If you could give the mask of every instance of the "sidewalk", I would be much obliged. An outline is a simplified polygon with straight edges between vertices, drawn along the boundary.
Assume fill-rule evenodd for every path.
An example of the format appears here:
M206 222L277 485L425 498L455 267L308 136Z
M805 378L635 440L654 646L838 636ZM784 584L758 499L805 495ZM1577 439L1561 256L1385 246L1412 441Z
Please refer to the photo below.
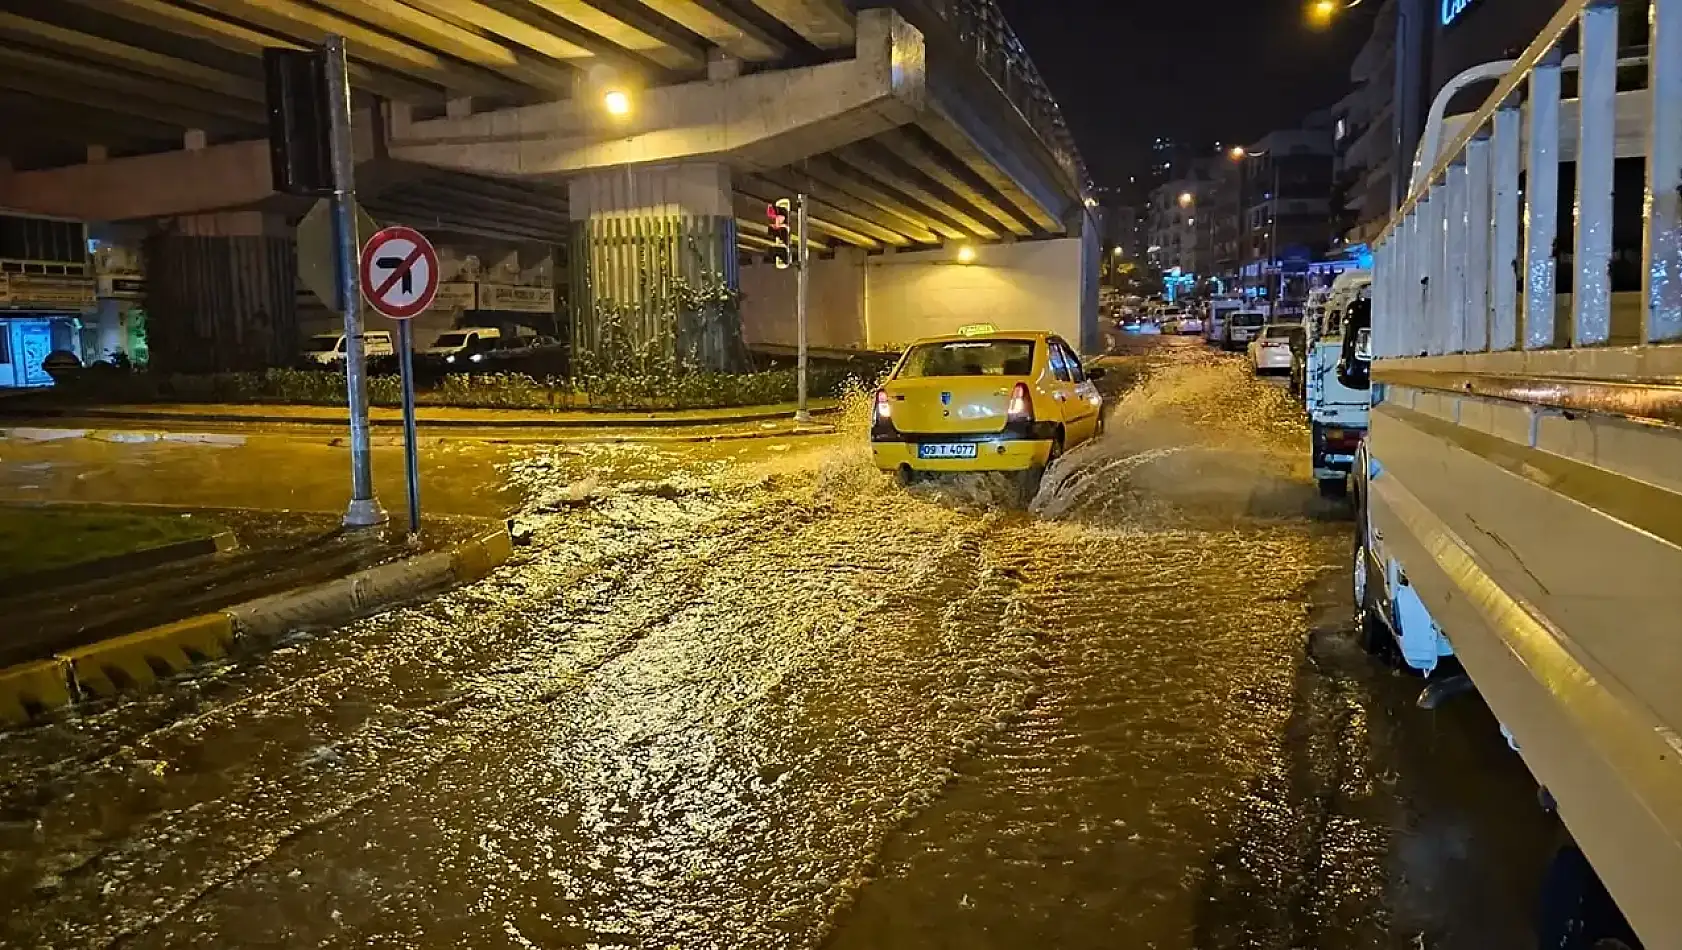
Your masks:
M796 408L793 403L755 407L637 412L474 409L427 406L417 407L417 425L424 428L519 429L523 428L614 429L697 427L791 420ZM270 404L167 404L88 406L9 405L0 401L0 416L6 419L116 421L170 423L282 425L302 425L348 428L348 411L343 407ZM400 409L376 407L369 410L372 426L399 427L403 424ZM812 414L828 414L839 410L838 399L815 399L809 403Z

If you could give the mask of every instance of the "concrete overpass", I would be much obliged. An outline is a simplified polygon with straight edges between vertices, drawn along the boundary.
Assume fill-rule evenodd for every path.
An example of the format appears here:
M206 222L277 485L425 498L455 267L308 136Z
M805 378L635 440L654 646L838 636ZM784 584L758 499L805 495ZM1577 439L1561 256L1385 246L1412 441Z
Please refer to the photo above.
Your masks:
M267 299L239 306L282 307L286 253L220 254L215 239L284 242L298 201L270 192L260 53L265 46L317 44L329 32L345 36L352 62L359 190L374 216L443 233L565 249L553 270L584 349L609 343L591 334L602 309L635 315L644 343L664 335L669 349L695 328L684 329L686 290L717 284L745 289L749 330L763 337L787 337L788 295L755 263L766 248L763 206L767 200L802 189L814 198L811 237L837 289L816 301L821 334L840 345L898 342L890 326L898 318L872 305L868 274L891 275L889 297L953 264L956 243L985 250L976 270L944 302L970 316L1015 298L998 296L1021 263L1033 290L1009 307L1028 306L1054 284L1095 322L1095 237L1087 224L1085 173L1054 102L991 0L10 0L0 9L0 127L28 130L0 141L0 207L87 220L145 222L167 257L170 236L193 238L189 270L260 266L275 269ZM191 280L170 289L168 310L212 306ZM1060 313L1056 325L1074 338L1082 334L1083 313ZM631 108L622 116L603 108L609 91L623 93ZM859 298L829 314L831 299ZM901 336L922 327L908 314Z

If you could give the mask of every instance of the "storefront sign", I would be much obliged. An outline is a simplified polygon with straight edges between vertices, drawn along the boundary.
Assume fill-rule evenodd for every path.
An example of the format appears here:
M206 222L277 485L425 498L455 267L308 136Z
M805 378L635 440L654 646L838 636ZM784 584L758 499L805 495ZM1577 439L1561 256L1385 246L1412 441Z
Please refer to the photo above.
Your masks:
M143 299L145 295L145 279L139 276L102 276L97 278L97 294L98 298L129 299Z
M477 309L477 284L469 281L449 281L440 283L432 304L431 309L437 311L456 311Z
M95 280L87 278L15 274L0 274L0 306L12 309L31 309L86 312L94 310L97 305Z
M1440 11L1440 21L1443 26L1447 26L1453 22L1470 7L1474 4L1477 0L1441 0Z
M533 313L554 313L554 288L482 283L478 285L479 294L478 309Z

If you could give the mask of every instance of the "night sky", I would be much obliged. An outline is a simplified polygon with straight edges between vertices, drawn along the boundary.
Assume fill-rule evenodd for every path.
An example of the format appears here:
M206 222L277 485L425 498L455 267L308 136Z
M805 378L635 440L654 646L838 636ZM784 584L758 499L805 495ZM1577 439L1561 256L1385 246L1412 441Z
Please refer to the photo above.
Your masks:
M1291 126L1308 111L1332 105L1348 91L1348 66L1370 32L1378 0L1365 0L1328 28L1317 30L1307 25L1304 0L1000 0L1007 16L1064 109L1096 185L1124 185L1130 175L1145 173L1151 139L1162 135L1191 143L1252 140L1276 128Z

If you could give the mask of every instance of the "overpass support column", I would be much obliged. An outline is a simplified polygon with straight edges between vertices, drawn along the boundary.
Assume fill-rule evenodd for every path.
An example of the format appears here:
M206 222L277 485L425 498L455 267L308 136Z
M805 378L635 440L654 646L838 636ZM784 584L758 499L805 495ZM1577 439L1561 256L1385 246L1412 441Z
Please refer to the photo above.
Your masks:
M301 341L296 316L296 257L292 239L283 217L259 212L230 212L165 219L146 242L148 345L151 366L164 372L196 372L252 370L289 365L296 358Z
M627 166L584 174L570 181L569 209L572 219L569 298L575 370L643 374L685 369L735 371L747 367L738 294L739 279L730 169L721 163L689 162L654 166Z

